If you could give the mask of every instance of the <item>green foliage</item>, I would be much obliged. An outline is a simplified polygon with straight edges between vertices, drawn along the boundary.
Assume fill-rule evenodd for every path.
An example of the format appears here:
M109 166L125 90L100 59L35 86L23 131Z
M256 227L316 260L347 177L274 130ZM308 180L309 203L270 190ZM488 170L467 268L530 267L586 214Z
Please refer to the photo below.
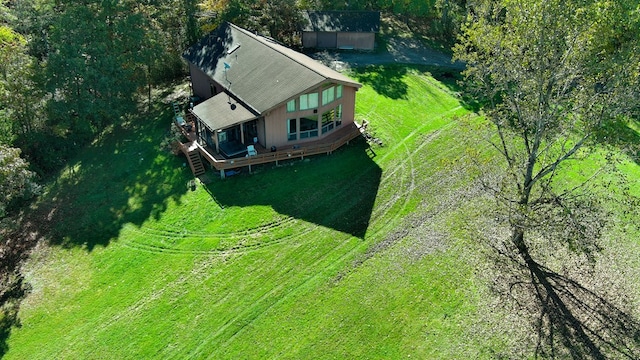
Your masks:
M214 28L225 21L231 22L239 26L264 35L269 36L290 46L299 46L299 40L295 37L300 28L303 20L300 12L299 3L285 0L254 1L240 0L211 0L203 2L200 6L206 13L215 14L212 22L205 24L205 28L209 30Z
M0 219L6 215L6 210L16 201L33 196L38 192L38 187L34 180L36 175L27 169L29 165L25 160L20 157L20 150L2 145L0 145Z
M0 43L0 104L2 109L0 113L0 144L14 144L17 138L41 126L43 120L38 116L41 114L42 106L41 92L36 85L32 77L34 70L34 59L28 55L28 45L26 40L23 36L3 25L2 30L2 39Z
M47 81L47 89L51 96L49 104L49 120L51 125L64 128L80 141L86 141L110 124L122 121L122 117L136 109L133 97L138 89L145 84L144 72L141 68L143 63L142 51L144 46L144 22L142 17L133 11L132 4L107 1L96 1L77 6L69 3L54 23L50 41L52 49L44 70Z
M15 2L2 2L2 52L0 58L0 142L20 147L38 173L49 173L63 165L71 152L90 141L107 126L125 121L127 116L137 110L137 98L143 87L150 92L152 85L185 75L181 52L200 37L194 15L196 8L195 0L156 0L141 3L132 1L75 1L63 3L47 0L23 0Z
M540 198L548 197L553 176L561 162L579 155L578 151L582 146L604 139L600 134L626 118L638 104L637 94L640 88L638 36L628 36L627 32L638 32L638 19L623 6L624 2L615 3L595 1L570 3L559 1L530 1L519 3L486 1L478 3L474 9L456 51L458 57L471 65L466 72L470 90L484 103L490 120L495 124L499 139L495 145L506 161L506 185L500 191L515 204L527 205L534 195Z
M12 89L11 83L15 75L13 71L18 56L26 42L24 38L8 27L0 24L0 72L1 76L0 81L0 112L0 144L12 144L14 137L13 125L10 118L11 114L9 96L14 89Z
M55 0L22 0L10 2L10 7L6 9L9 16L7 24L13 29L25 37L27 41L27 54L41 62L48 56L49 46L47 37L48 37L54 16L59 10Z
M149 72L151 84L165 83L185 75L185 68L181 56L183 51L201 38L201 31L196 17L197 7L197 0L156 0L151 2L137 3L136 10L146 20L145 33L146 39L144 61Z

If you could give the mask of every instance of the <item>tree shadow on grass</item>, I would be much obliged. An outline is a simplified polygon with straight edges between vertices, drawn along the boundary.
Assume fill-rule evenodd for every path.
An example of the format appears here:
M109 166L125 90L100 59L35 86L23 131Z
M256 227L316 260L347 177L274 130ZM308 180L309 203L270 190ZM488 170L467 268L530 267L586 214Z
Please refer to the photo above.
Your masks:
M168 149L162 148L163 138L168 137L173 112L164 104L160 115L151 121L142 116L123 126L116 126L81 152L69 162L69 166L50 188L24 223L31 224L53 244L68 247L82 246L90 251L96 246L107 246L112 239L117 238L124 224L131 223L140 225L150 217L159 217L171 199L178 201L187 190L186 183L192 175L183 166L183 160L170 153Z
M536 348L536 355L547 358L568 357L575 359L605 359L613 356L631 359L640 359L640 323L632 316L602 296L572 279L552 271L532 261L529 266L533 290L540 306L540 314L538 320L538 342Z
M237 206L242 207L260 205L270 206L278 213L350 234L359 238L364 238L371 216L381 177L381 168L371 159L375 155L364 139L358 138L329 155L319 155L303 160L292 160L277 167L268 164L254 169L254 173L212 182L206 185L208 191L216 202L223 207Z
M370 86L379 94L392 99L406 99L408 94L408 85L404 82L404 78L408 71L408 66L390 65L367 65L369 66L358 67L354 69L352 75L357 81Z
M3 273L0 277L0 359L4 356L9 349L7 341L13 327L20 327L21 325L18 315L20 305L22 300L30 291L30 285L25 283L22 275L16 273L10 274L4 273L6 267L3 263L2 269Z
M481 104L473 99L465 95L463 88L463 76L460 69L423 65L393 64L388 64L384 65L370 65L354 68L351 74L357 81L370 86L379 94L394 99L406 99L408 95L408 86L403 79L411 69L418 72L428 74L447 88L449 92L460 100L462 106L471 111L478 112L481 108Z
M636 164L640 164L640 129L640 120L636 118L632 118L627 122L617 121L609 123L602 127L598 133L598 140L602 143L613 147L619 150L631 158Z
M13 327L20 326L18 311L22 300L29 291L29 285L24 283L19 267L39 241L45 240L54 245L66 247L82 247L91 252L96 246L106 246L117 237L123 226L128 223L140 225L150 217L159 217L170 200L178 201L187 190L186 183L192 176L190 171L183 167L183 159L177 157L161 147L162 138L167 136L173 113L165 104L166 111L151 121L141 118L123 127L117 126L80 152L65 171L30 210L15 216L15 220L10 229L0 229L0 358L8 351L7 341Z
M640 359L640 322L631 313L610 299L620 300L621 294L606 294L591 289L566 275L560 274L542 265L530 258L524 262L509 255L506 264L502 258L500 269L513 278L505 287L511 300L515 302L526 317L530 319L532 329L535 333L534 353L536 358L589 359L605 359L609 358Z

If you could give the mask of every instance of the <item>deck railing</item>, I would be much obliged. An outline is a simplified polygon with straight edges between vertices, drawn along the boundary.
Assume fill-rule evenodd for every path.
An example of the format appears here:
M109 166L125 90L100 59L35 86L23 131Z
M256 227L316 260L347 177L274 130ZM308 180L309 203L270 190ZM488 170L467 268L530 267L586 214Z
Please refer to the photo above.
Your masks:
M211 164L215 169L220 171L221 177L225 177L225 170L248 166L251 173L251 166L274 162L284 161L286 160L321 154L330 154L337 149L361 135L362 128L354 123L349 130L339 137L328 142L309 143L308 145L303 144L298 147L293 147L286 149L263 153L258 153L257 155L238 158L226 159L215 156L196 141L185 144L181 144L181 149L187 155L191 152L198 150L203 158Z

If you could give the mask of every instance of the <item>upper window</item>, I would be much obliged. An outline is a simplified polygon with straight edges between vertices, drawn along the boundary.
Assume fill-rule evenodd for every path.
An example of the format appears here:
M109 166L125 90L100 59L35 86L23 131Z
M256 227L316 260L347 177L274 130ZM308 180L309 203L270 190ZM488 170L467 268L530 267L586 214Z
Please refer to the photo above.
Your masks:
M294 112L296 111L296 107L295 98L287 103L287 112Z
M334 101L335 97L334 87L330 87L322 91L322 105L326 105Z
M300 110L303 110L314 109L318 107L318 94L316 93L308 93L310 94L305 94L300 96L299 100L300 102L299 107L300 105Z
M338 85L336 88L336 98L339 99L342 97L343 87L343 85Z

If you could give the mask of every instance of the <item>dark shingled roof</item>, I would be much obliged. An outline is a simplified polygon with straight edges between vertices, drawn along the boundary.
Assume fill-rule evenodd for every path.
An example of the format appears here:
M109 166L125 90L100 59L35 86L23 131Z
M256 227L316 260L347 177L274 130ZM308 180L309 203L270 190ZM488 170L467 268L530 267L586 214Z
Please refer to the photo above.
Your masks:
M254 112L261 114L274 108L289 100L326 82L333 82L359 88L360 84L306 56L265 37L259 36L229 23L224 23L185 52L183 56L186 60L196 66L225 88Z
M301 30L309 32L367 32L378 33L380 25L380 13L373 11L307 11L302 13L306 21L306 26Z

